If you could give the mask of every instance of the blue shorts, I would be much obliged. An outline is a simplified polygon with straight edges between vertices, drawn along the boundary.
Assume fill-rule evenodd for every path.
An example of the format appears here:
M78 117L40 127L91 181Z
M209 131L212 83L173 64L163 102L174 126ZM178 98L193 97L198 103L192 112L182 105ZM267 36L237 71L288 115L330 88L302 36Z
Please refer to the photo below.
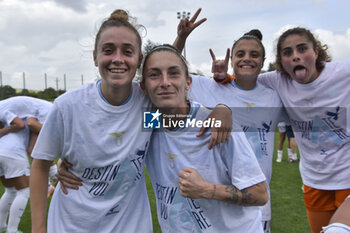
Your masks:
M291 126L290 125L286 125L286 133L287 137L292 138L294 138L294 134Z

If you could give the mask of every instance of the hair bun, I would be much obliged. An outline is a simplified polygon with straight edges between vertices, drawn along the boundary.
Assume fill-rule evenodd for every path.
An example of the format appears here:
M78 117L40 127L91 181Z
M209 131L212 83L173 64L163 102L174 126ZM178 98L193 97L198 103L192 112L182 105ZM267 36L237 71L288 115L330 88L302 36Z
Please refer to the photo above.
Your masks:
M119 9L117 9L113 11L110 16L109 19L115 19L128 21L129 20L129 16L127 12L125 10Z
M256 29L252 29L252 30L244 34L244 36L249 35L249 36L253 36L260 40L261 42L263 35L262 37L262 32L261 34L260 30Z

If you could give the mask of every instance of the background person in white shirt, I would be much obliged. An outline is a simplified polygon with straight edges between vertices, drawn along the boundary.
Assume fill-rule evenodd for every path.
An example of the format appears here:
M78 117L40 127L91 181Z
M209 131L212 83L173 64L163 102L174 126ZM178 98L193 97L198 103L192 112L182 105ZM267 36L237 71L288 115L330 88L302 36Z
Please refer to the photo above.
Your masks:
M279 122L278 125L278 129L279 133L277 151L277 157L276 162L282 162L284 141L287 135L287 148L288 158L288 162L296 162L298 161L297 152L297 147L295 138L291 126L286 124L285 122Z
M4 187L4 192L0 200L0 231L16 232L22 215L28 200L29 194L29 162L20 158L22 157L17 154L22 152L25 154L27 148L26 147L25 143L28 142L29 134L28 130L25 127L25 122L11 112L0 111L0 180ZM8 225L5 224L8 216Z
M27 152L29 140L30 131L25 122L30 117L37 117L38 113L37 108L31 98L21 97L13 97L0 101L0 120L2 127L0 130L0 177L1 181L4 186L4 192L0 200L0 230L6 232L12 233L18 231L18 226L24 211L26 207L29 196L29 184L30 166ZM6 226L7 216L8 218L8 225Z

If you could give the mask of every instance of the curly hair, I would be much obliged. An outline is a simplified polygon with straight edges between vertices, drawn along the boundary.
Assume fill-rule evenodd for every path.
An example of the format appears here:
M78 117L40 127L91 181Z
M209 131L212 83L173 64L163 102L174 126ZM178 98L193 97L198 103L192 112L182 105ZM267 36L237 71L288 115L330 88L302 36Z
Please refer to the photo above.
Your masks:
M293 35L298 35L306 37L308 41L312 43L314 51L318 51L318 56L316 60L316 70L320 72L322 71L325 65L324 62L328 62L331 61L331 57L329 56L327 52L328 46L326 45L322 45L322 43L314 37L314 35L308 29L299 27L295 27L284 32L279 38L277 43L277 47L276 62L275 61L277 71L281 72L283 74L288 75L288 74L283 67L281 60L282 47L281 49L282 44L288 36Z

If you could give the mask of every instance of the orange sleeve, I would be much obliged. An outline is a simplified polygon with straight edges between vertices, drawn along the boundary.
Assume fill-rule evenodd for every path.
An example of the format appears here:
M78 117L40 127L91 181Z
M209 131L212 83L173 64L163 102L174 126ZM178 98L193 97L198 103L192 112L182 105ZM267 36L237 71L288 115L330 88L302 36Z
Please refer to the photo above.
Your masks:
M224 84L232 82L235 78L236 77L229 75L231 74L226 74L226 77L223 79L218 79L214 74L214 77L213 77L216 82L222 84Z

